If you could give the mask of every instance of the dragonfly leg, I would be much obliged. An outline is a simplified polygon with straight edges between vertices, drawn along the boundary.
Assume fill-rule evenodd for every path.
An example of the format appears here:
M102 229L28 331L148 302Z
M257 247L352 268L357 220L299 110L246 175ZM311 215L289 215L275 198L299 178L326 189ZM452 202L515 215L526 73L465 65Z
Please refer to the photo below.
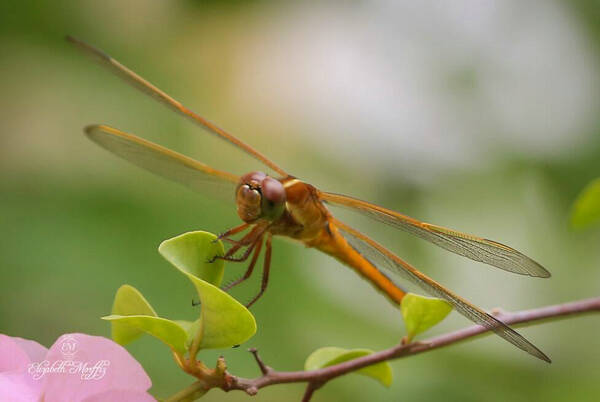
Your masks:
M223 259L227 260L236 252L241 248L245 246L240 242L236 242L225 254L224 256L214 256L212 260L210 261L212 262L217 259Z
M270 267L271 259L272 248L271 241L273 236L269 233L266 240L266 247L262 278L260 291L246 306L248 309L252 305L262 296L266 289L268 284Z
M235 246L230 249L226 254L226 255L222 257L218 256L215 258L220 259L221 259L232 262L241 262L246 261L251 253L259 242L259 240L257 239L251 244L247 247L243 254L239 257L233 257L232 254L234 253L229 253Z
M212 261L218 259L222 259L227 261L236 262L242 262L246 260L249 256L257 243L257 239L261 239L264 233L269 227L270 225L265 226L256 226L245 236L241 240L235 244L228 250L224 256L217 256L213 257ZM241 247L248 247L245 251L241 257L233 257L234 253L238 251Z
M217 237L213 242L227 238L243 231L250 226L247 222L243 224L238 226L230 229L218 235Z
M250 245L252 245L256 238L258 232L259 236L262 232L259 227L255 227L239 241L233 241L234 245L226 252L224 256L215 256L210 259L208 263L211 263L218 259L237 262L243 261L248 258L249 253L241 259L237 259L232 257L233 254L237 252L241 248Z
M241 225L228 230L224 232L217 236L218 237L212 241L215 242L221 240L227 242L239 247L249 244L246 241L247 238L251 237L250 234L252 231L245 236L238 240L231 239L230 237L239 233L245 230L250 224L245 223Z
M226 285L222 289L226 291L241 283L249 278L253 272L255 266L261 251L263 242L262 236L256 241L256 245L253 256L249 265L246 271L243 276L236 280Z

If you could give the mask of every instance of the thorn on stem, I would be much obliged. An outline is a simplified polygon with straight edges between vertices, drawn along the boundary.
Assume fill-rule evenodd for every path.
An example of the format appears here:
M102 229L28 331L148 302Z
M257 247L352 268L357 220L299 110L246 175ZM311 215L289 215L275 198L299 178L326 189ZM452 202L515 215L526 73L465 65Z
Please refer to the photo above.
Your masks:
M227 369L227 365L223 356L219 356L217 360L216 369L220 376L224 376Z

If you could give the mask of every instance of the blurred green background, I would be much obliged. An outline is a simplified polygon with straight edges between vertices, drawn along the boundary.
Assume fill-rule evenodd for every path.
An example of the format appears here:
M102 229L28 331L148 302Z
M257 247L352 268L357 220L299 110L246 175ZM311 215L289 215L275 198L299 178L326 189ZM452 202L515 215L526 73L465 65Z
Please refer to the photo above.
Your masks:
M554 275L548 281L514 276L453 255L385 227L342 212L344 217L450 288L482 307L516 310L586 298L600 294L600 230L572 231L568 223L571 202L587 182L600 174L600 8L597 1L418 2L372 1L328 2L112 1L1 2L0 11L0 221L0 332L37 340L48 347L63 332L109 335L109 325L98 318L109 312L115 290L124 282L139 288L162 316L193 318L193 288L156 253L160 241L196 228L218 233L238 223L233 204L215 201L128 165L92 144L81 133L87 123L107 123L188 154L219 168L242 174L260 166L106 72L62 40L68 33L98 46L192 108L257 148L294 174L324 189L367 199L427 221L492 238L515 247L544 264ZM316 394L314 401L532 401L597 401L600 321L592 315L522 329L523 333L554 360L551 366L535 360L495 336L392 363L396 380L387 390L368 379L353 374L332 382ZM300 369L309 353L320 346L387 348L404 335L399 312L350 270L318 252L276 238L269 291L253 308L259 327L257 335L240 348L202 354L208 364L223 353L233 374L251 377L260 374L246 348L257 347L268 364L282 370ZM152 377L154 395L166 397L192 381L176 369L165 347L146 337L128 348ZM302 385L280 385L261 390L255 401L300 400ZM429 335L469 325L455 312ZM204 400L243 401L247 395L214 390ZM256 280L236 293L243 301L258 287ZM225 267L231 277L242 274L244 266L230 264Z

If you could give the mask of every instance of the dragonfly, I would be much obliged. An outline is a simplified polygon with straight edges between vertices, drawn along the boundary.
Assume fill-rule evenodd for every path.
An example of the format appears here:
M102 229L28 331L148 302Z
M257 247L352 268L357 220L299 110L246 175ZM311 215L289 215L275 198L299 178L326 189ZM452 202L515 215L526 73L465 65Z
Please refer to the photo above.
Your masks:
M224 255L216 258L239 262L250 260L244 275L224 288L228 290L251 276L264 246L264 255L260 291L248 304L248 308L262 296L268 286L272 249L272 236L284 236L324 252L355 271L386 296L392 303L399 305L407 291L397 283L403 281L417 286L430 295L446 300L461 314L473 322L490 330L522 350L546 362L552 362L548 356L512 328L429 277L371 238L334 217L327 206L344 207L423 239L451 252L506 271L527 276L547 278L551 275L542 265L518 251L501 243L420 221L392 210L349 196L323 191L287 172L277 164L252 147L193 111L122 64L102 51L78 39L68 36L67 40L131 85L152 97L207 131L243 151L276 174L268 175L259 170L240 175L213 168L199 161L137 136L104 124L88 125L84 131L90 139L105 149L139 167L203 193L207 192L211 185L225 185L235 197L237 214L243 223L220 234L218 238L228 242L232 245Z

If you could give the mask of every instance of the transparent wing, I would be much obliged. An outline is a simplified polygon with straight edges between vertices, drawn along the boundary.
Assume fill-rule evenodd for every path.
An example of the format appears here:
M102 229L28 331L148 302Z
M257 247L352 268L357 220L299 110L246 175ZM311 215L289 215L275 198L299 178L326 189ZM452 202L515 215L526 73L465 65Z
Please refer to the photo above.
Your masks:
M200 162L181 154L136 136L105 125L92 125L85 128L86 135L94 142L118 156L140 167L165 178L182 184L192 189L209 195L213 194L221 198L224 194L229 194L229 199L233 199L235 187L239 180L239 176L212 168Z
M337 227L340 233L349 243L355 249L379 269L383 269L417 286L431 295L448 301L461 314L472 321L493 331L498 335L514 345L530 354L547 362L552 362L543 352L518 333L497 319L452 292L419 271L373 240L335 219L331 220Z
M374 219L405 231L428 241L454 253L514 273L536 277L550 277L550 273L538 263L513 248L497 242L420 221L391 210L360 200L346 196L332 193L320 192L319 195L322 200L333 205L350 208Z
M170 96L119 62L100 50L82 41L67 35L66 39L91 56L101 64L136 88L156 99L171 109L196 123L209 132L229 142L252 156L284 177L288 175L284 170L265 156L250 146L224 130L192 111Z

